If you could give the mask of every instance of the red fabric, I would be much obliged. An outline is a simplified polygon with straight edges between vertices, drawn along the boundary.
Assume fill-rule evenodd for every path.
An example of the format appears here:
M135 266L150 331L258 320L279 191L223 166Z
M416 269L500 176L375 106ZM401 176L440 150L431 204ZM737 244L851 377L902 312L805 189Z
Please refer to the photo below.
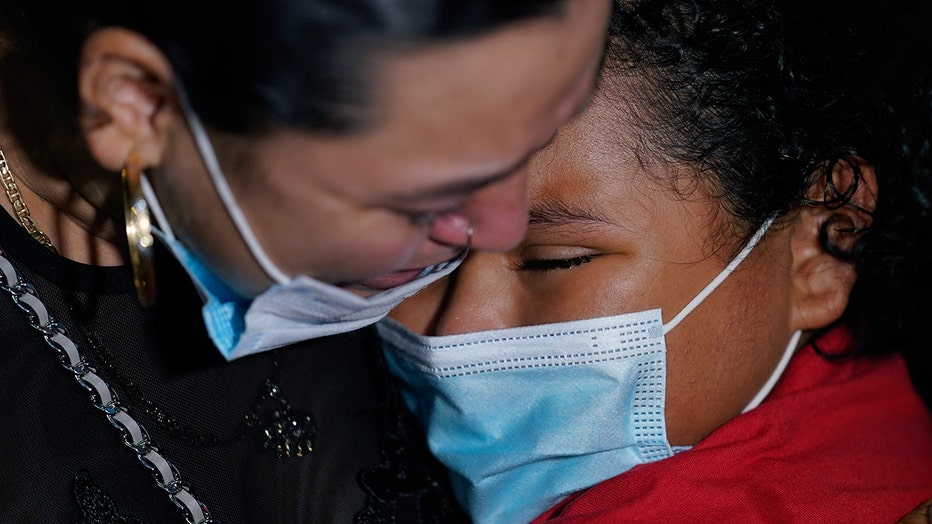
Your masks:
M932 422L928 411L911 387L904 363L899 356L831 362L819 357L810 345L797 354L770 396L759 407L726 423L690 450L664 460L640 466L571 497L534 521L566 524L632 522L704 522L781 523L802 522L893 523L932 495ZM837 329L820 339L819 344L827 352L841 351L851 343L847 330Z

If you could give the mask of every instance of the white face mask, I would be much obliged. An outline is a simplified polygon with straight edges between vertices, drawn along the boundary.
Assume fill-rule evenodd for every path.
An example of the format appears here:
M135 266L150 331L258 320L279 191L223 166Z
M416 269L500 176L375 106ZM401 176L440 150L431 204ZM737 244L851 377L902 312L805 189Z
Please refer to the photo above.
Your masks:
M665 422L665 335L702 302L749 254L771 224L769 219L734 260L675 317L663 325L660 309L601 318L438 337L419 336L389 318L379 324L390 371L400 379L406 404L425 427L432 452L450 469L454 491L459 501L477 524L528 522L569 494L591 486L641 464L667 458L677 451L667 441ZM800 336L796 331L774 373L744 411L755 408L772 389L792 355Z
M148 180L144 174L141 181L143 192L160 226L153 230L166 244L194 281L205 303L202 311L209 335L221 353L229 360L305 340L352 331L375 323L401 302L433 282L451 273L465 257L468 248L452 260L426 268L416 280L365 298L340 288L304 275L290 278L272 261L260 244L236 201L220 167L208 136L198 118L186 101L183 91L178 89L181 106L212 181L223 203L252 255L275 284L251 301L238 296L186 247L174 235Z

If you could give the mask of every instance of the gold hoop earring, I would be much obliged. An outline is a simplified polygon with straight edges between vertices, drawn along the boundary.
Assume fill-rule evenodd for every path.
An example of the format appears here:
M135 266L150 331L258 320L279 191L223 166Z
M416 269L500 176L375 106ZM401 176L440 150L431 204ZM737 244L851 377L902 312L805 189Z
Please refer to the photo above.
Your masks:
M122 179L126 228L130 259L134 275L134 282L139 302L145 306L153 304L155 300L155 277L153 259L154 238L152 234L152 223L148 205L143 196L140 183L141 171L136 151L130 153L121 173Z

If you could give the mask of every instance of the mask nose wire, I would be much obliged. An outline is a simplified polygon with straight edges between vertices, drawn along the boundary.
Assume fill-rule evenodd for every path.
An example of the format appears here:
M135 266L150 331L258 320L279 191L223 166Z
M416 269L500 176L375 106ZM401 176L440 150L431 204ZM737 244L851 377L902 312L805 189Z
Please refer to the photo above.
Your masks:
M663 325L663 335L667 334L679 324L682 320L705 300L747 257L760 241L775 219L776 214L769 217L760 227L745 246L717 276L708 284L675 316L668 322Z
M219 163L206 131L190 104L183 88L178 84L176 88L179 103L212 182L222 201L226 210L255 260L270 278L280 284L287 283L290 279L270 258L255 235L245 216L237 203L230 187L222 173Z

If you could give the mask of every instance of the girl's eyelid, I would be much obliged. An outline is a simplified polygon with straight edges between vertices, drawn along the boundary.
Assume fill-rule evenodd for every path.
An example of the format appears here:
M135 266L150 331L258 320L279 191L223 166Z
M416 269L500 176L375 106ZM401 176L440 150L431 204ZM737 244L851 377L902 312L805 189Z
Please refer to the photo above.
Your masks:
M582 244L570 243L565 244L559 243L535 243L525 242L518 250L516 254L518 258L526 260L553 260L570 259L586 255L595 255L601 253L602 250Z
M583 255L567 259L532 259L519 262L516 268L519 271L535 271L540 272L571 269L588 263L599 256L597 253L593 255Z
M586 264L602 255L601 251L585 246L565 246L543 245L526 245L518 251L513 260L513 267L519 271L548 271L562 269L568 269Z

